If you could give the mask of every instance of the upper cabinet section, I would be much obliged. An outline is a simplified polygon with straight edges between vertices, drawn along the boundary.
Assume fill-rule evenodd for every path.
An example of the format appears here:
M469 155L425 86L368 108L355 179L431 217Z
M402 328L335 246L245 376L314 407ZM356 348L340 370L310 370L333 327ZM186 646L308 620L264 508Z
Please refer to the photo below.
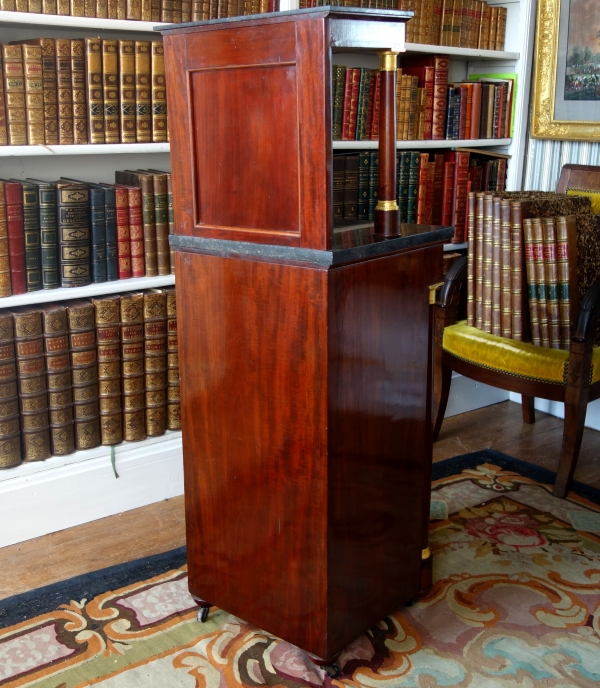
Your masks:
M177 232L183 235L320 249L330 248L332 235L331 102L331 51L352 52L403 51L406 22L412 13L396 11L333 7L283 12L262 17L242 17L163 28L167 76L167 94L171 123L172 170Z

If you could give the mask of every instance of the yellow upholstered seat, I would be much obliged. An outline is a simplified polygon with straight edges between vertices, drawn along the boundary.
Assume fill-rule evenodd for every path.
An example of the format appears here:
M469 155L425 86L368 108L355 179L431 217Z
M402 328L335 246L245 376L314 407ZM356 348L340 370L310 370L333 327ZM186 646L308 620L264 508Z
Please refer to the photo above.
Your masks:
M569 351L546 348L493 335L467 325L465 320L457 323L444 328L443 335L443 349L456 357L484 368L531 380L561 385L567 385ZM596 347L593 351L590 385L600 380L600 347Z

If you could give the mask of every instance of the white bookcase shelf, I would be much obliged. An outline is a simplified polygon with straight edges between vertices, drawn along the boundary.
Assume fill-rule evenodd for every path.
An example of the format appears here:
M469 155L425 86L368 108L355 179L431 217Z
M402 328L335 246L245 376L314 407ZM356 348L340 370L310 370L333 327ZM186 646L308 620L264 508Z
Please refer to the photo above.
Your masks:
M170 143L133 143L129 144L91 144L69 145L33 145L11 146L0 146L0 157L61 156L90 155L114 155L152 153L168 153L170 149Z
M75 28L110 31L154 33L154 27L169 25L168 23L110 19L66 16L6 11L0 11L0 23L6 24L62 28Z
M467 61L513 61L518 60L520 56L518 52L472 49L446 46L432 45L428 45L413 43L406 43L406 54L417 53L428 54L445 55L449 56L452 60ZM400 57L400 65L402 58L402 54Z
M438 140L429 140L397 141L397 150L419 150L447 148L500 147L505 147L511 144L512 139L508 138L501 139L484 139L450 140L446 139ZM342 141L336 140L332 142L334 150L369 150L378 148L378 141Z

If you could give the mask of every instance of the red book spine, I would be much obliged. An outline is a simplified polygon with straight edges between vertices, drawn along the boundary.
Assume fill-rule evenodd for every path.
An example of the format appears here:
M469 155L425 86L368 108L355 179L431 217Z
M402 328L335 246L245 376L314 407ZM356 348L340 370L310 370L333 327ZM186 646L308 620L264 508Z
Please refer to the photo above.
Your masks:
M478 139L480 134L481 103L482 93L482 84L477 82L473 84L471 110L471 118L470 139Z
M497 138L502 138L505 127L504 113L506 105L505 86L501 85L498 90L499 94L497 92L498 100L499 100L498 107L498 123L494 135Z
M445 161L444 164L443 190L442 203L442 213L441 224L444 226L450 226L452 221L452 206L454 183L454 174L455 162L451 161Z
M424 224L432 224L433 207L434 191L434 187L436 164L435 162L430 162L427 164L426 179L425 181L426 185L426 211L424 215Z
M497 184L496 188L497 192L504 191L506 187L507 160L504 158L500 158L498 161Z
M352 69L347 71L352 71L351 93L349 117L349 121L348 134L349 140L355 140L356 136L356 132L358 112L358 101L360 85L360 78L361 74L360 69Z
M435 62L432 125L432 139L436 140L445 139L448 79L449 59L444 56L435 56Z
M471 185L471 191L476 192L482 191L482 176L483 168L480 166L471 166L469 169L469 181Z
M429 153L420 153L419 172L419 176L417 202L417 213L416 224L430 224L425 219L427 212L427 183L429 159Z
M141 189L137 187L128 187L129 232L130 232L131 257L132 277L145 277L144 242L143 226L142 203L142 196Z
M129 207L128 190L125 188L116 188L116 211L117 231L118 275L118 279L127 279L132 277L131 250L129 219Z
M349 134L350 116L350 111L352 92L352 75L353 69L347 68L345 75L343 109L341 131L341 140L350 140Z
M455 151L455 157L454 194L452 213L452 220L451 224L455 227L455 233L451 243L463 243L465 239L467 212L467 191L469 171L469 153L465 152Z
M370 81L369 100L368 110L367 125L367 131L366 136L367 140L370 140L372 136L372 128L374 108L375 98L375 93L376 83L378 72L377 70L372 70L371 75Z
M22 185L17 182L5 182L5 192L8 244L12 294L14 295L26 293L27 289L26 281L25 258L24 220L23 209L23 198Z
M434 179L432 205L432 216L431 223L438 225L442 223L442 209L443 199L444 177L444 154L434 154Z
M380 101L380 72L378 71L376 76L373 111L372 129L371 136L371 140L378 140L379 134L379 123Z

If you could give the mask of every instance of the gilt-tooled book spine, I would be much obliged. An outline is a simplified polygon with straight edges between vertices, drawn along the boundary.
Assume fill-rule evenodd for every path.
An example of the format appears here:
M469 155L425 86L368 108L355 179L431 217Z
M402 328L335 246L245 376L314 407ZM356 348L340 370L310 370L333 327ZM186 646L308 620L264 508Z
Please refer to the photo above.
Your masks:
M128 40L119 40L119 68L120 90L120 137L122 143L136 143L136 85L135 62L135 42Z
M142 21L152 21L152 0L141 0L141 7L140 12Z
M11 287L8 233L7 213L5 195L4 183L0 181L0 297L10 296L12 293Z
M12 310L15 338L16 364L17 368L22 440L22 457L25 462L45 460L51 456L48 408L48 400L41 310L23 306Z
M32 13L41 14L43 8L42 4L42 0L27 0L27 12Z
M173 23L181 23L182 11L182 0L173 0ZM219 12L219 18L224 18L229 16L227 12L227 4L226 0L221 0L219 3L219 7L221 8Z
M2 76L0 79L0 145L8 145L7 126L5 88L5 81ZM0 53L0 73L2 73L2 56Z
M117 259L118 279L127 279L132 277L131 258L131 248L129 226L129 214L128 191L125 187L115 187L116 217L117 245Z
M349 220L357 220L358 191L358 172L359 164L358 155L346 155L346 162L344 180L344 219Z
M418 190L419 182L420 152L411 150L410 157L408 183L407 214L407 223L415 223L417 215Z
M118 245L116 194L116 187L108 185L100 185L104 187L104 192L106 239L106 273L107 281L114 281L119 279L118 258Z
M151 62L152 96L152 142L163 142L167 140L167 110L164 55L164 49L162 41L152 41L151 46L152 53Z
M71 75L73 106L73 122L74 144L88 144L87 119L86 88L85 69L85 43L84 39L71 39Z
M108 11L108 0L96 0L96 5L95 16L98 18L109 18Z
M379 135L380 107L380 96L381 74L379 70L375 70L375 75L374 88L371 89L374 94L370 131L370 140L378 140Z
M167 296L163 290L150 290L144 293L144 364L145 386L145 411L146 433L149 437L161 435L166 431L167 383Z
M342 155L335 155L333 158L332 173L332 180L333 188L332 195L333 217L334 223L339 220L343 220L344 214L344 180L345 174L346 156Z
M367 131L368 108L370 95L370 90L371 70L364 68L366 69L361 69L359 89L359 97L357 113L357 125L355 139L358 140L365 140Z
M368 151L359 153L358 185L357 219L365 221L368 220L369 202L369 167L370 163Z
M430 222L426 222L428 216L430 220L431 208L427 206L427 188L429 169L429 154L426 152L420 154L419 167L418 187L417 190L417 200L416 223L419 224L430 224Z
M167 178L167 174L153 174L155 220L157 263L157 270L159 275L166 275L171 273L169 243L169 216L168 201Z
M439 140L445 138L445 130L447 105L448 85L448 79L449 61L447 57L443 56L435 56L433 97L432 116L432 139Z
M181 19L182 23L190 22L191 20L192 8L192 4L191 0L182 0L181 7ZM238 7L235 17L242 13Z
M50 145L59 143L58 130L58 108L57 85L56 63L55 40L51 38L36 39L41 48L42 56L43 93L44 113L44 126L45 144Z
M507 199L501 199L501 294L500 298L501 304L501 326L502 336L508 338L512 338L512 312L511 303L512 299L511 284L511 214L510 201Z
M97 0L84 0L84 16L90 18L96 18L96 4Z
M493 196L493 218L492 241L492 334L498 336L502 336L501 319L501 216L501 198L498 196Z
M341 129L342 123L343 103L345 79L346 67L342 65L332 65L332 103L333 107L332 118L332 123L333 131L332 135L334 140L341 140Z
M57 85L58 113L58 128L59 144L74 144L73 127L73 90L71 78L71 43L69 39L56 39L56 63Z
M379 156L378 151L369 151L369 189L368 212L368 219L371 220L374 218L374 211L378 201L379 183Z
M161 13L161 0L151 0L151 21L160 21Z
M119 92L120 88L118 63L119 59L118 52L118 40L102 40L102 79L103 93L104 137L105 143L120 143L120 131L119 112L120 108L119 97Z
M27 145L26 109L25 102L25 81L22 48L20 45L2 45L2 61L8 145Z
M561 337L560 316L558 294L558 278L557 245L555 218L545 218L542 220L543 242L543 257L545 277L546 292L548 319L550 343L550 348L561 349Z
M498 7L498 26L496 34L496 38L495 49L502 51L505 49L505 40L507 20L507 8L503 7Z
M17 379L14 337L13 318L11 313L3 312L0 316L0 469L12 467L21 463L21 450L19 401L17 389Z
M133 20L141 20L141 0L126 0L126 19Z
M98 375L100 426L101 444L112 446L123 441L122 397L121 388L121 352L120 319L120 296L111 296L92 300L95 308L95 318L98 353Z
M409 173L410 163L410 151L399 151L398 194L397 192L399 211L399 218L400 222L407 222L408 202Z
M532 343L537 346L541 346L541 330L540 325L537 281L532 222L531 218L524 218L522 223L524 238L525 262L529 303L530 322Z
M131 254L132 277L142 277L146 275L144 248L144 233L141 189L137 187L128 187L129 217L129 227Z
M75 428L75 443L77 451L92 448L100 445L98 366L98 355L95 324L95 313L93 304L86 300L80 299L66 303L69 325L69 338L71 362L71 371L73 386L73 404Z
M543 240L542 218L531 218L532 244L532 250L534 265L538 307L538 313L540 328L541 347L550 348L550 334L548 314L548 306L544 259Z
M155 218L154 191L153 175L149 175L139 174L139 184L142 194L143 231L144 237L144 253L146 276L158 276L156 231Z
M16 7L15 0L0 0L0 9L4 11L16 11Z
M475 219L476 195L473 191L468 193L468 217L467 230L468 252L467 275L467 323L470 327L475 325L475 230Z
M73 399L67 311L65 306L60 304L41 305L47 380L50 432L52 454L57 456L68 455L75 451L75 441L73 421Z
M41 237L40 226L39 191L37 185L27 182L21 182L23 197L23 213L25 248L25 260L27 291L36 291L42 289Z
M474 263L475 287L475 326L479 329L483 329L483 282L484 260L484 193L477 193L475 205L475 259Z
M36 180L28 180L37 185L39 193L39 211L41 259L42 284L44 289L53 289L60 286L60 279L58 251L56 184L46 182L40 182Z
M343 97L341 127L341 140L349 140L350 124L350 113L352 93L352 85L354 74L354 70L349 68L345 69Z
M139 441L146 438L145 408L144 342L144 294L132 292L121 296L120 306L121 328L121 345L123 397L123 435L125 441Z
M135 41L135 66L136 88L136 138L137 142L152 142L152 113L150 55L150 42L146 41Z
M493 198L492 194L484 194L483 203L484 207L483 216L483 264L482 299L483 303L482 318L482 325L481 329L485 332L491 333L492 329L492 282L493 260L493 248L492 244L493 230Z
M526 258L524 251L524 220L528 215L527 207L519 201L511 203L511 283L512 317L511 322L512 338L518 341L526 341L528 330L525 325L527 314L523 312L523 304L525 295L523 281L523 269Z
M15 0L15 11L20 12L28 12L28 1L26 0Z
M72 16L81 17L85 16L85 0L70 0L70 15Z
M59 256L61 275L61 287L85 286L91 283L90 254L90 188L84 184L58 183L57 188L57 199L59 242Z
M466 220L466 204L468 184L469 162L469 152L456 151L455 156L455 162L454 195L452 213L452 223L455 228L455 233L451 243L463 243L464 239Z
M104 120L102 45L103 41L99 38L85 38L85 47L86 85L88 118L87 118L89 130L88 134L90 143L95 144L101 144L105 143Z
M558 292L561 332L561 348L569 350L571 337L571 327L575 318L572 300L577 298L577 230L574 216L558 216L556 220L557 244Z
M169 232L169 236L175 234L174 202L172 184L172 176L169 172L167 176L168 211ZM169 244L170 264L170 270L171 274L175 274L175 256L174 249Z
M57 14L61 16L70 16L70 0L57 0Z
M162 0L161 15L161 22L173 23L173 0ZM205 19L213 18L211 15L211 17L207 16Z
M166 289L167 301L167 414L167 429L172 430L181 430L180 386L178 344L176 296L175 287Z
M118 0L108 0L107 7L108 18L113 19L119 19L118 8Z
M4 182L8 238L11 284L12 295L22 294L27 291L27 286L25 264L25 248L23 206L23 197L21 183L15 182Z
M91 233L90 237L91 253L91 261L92 283L101 283L107 281L107 259L106 252L107 244L106 229L105 206L105 190L101 185L90 184L90 225Z

